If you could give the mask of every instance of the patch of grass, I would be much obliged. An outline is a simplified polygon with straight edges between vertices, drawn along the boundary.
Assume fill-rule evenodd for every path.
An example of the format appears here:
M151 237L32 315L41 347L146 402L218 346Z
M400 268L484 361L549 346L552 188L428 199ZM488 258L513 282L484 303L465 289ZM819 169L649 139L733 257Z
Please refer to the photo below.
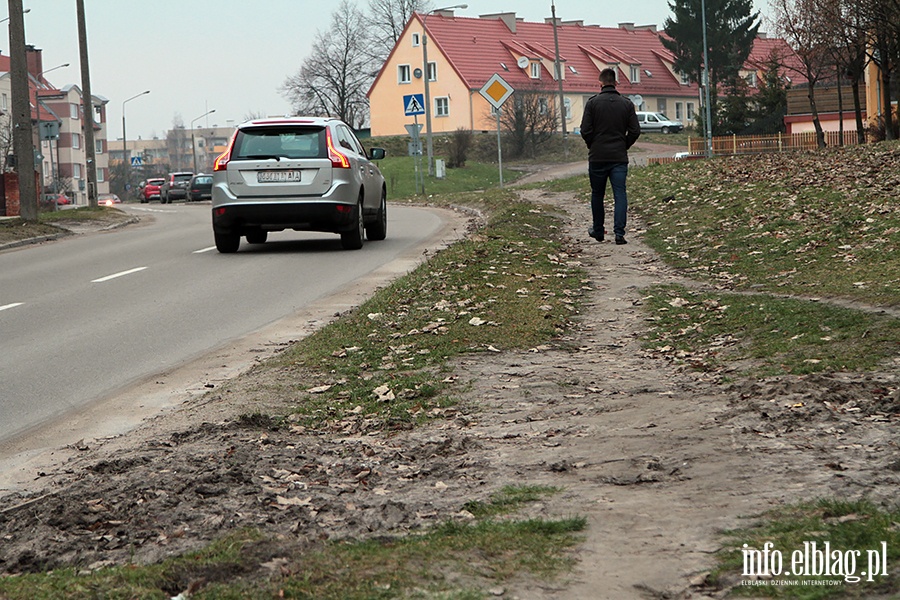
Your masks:
M428 175L427 160L423 155L419 165L421 178L424 173L424 196L428 197L438 195L493 188L499 185L499 167L495 164L483 163L471 161L467 162L465 167L460 168L446 169L446 176L442 179ZM415 158L406 156L388 157L379 162L387 187L388 199L392 201L400 199L416 197ZM510 183L523 174L504 168L504 183ZM420 188L419 197L423 196Z
M900 255L892 250L900 245L900 205L895 201L900 145L895 142L809 153L743 156L677 163L633 170L628 184L632 210L648 225L644 239L668 261L694 277L740 289L754 289L789 295L843 297L884 305L900 304Z
M567 552L582 539L578 534L586 528L586 519L579 517L557 520L482 520L471 523L447 522L426 533L399 538L327 543L317 549L299 548L287 540L268 539L253 531L244 531L227 536L203 550L167 560L157 565L104 568L83 573L75 569L61 569L45 574L0 578L0 596L6 600L109 599L147 598L165 600L194 587L190 596L198 600L265 599L277 597L325 600L358 600L408 598L443 598L457 600L484 599L485 589L526 573L551 580L568 571L575 560ZM508 510L507 496L517 497L516 506L553 492L548 488L509 488L497 498Z
M394 427L417 422L453 403L447 395L448 383L447 361L462 354L533 348L560 334L578 310L583 274L578 265L567 260L554 239L558 221L546 208L516 201L512 195L504 194L481 194L482 201L501 206L483 230L439 253L433 259L374 295L359 308L286 350L270 368L301 367L317 381L294 391L298 395L295 419L307 427L318 428L351 416L361 417L377 425Z
M470 512L477 518L489 517L512 512L519 509L523 504L537 501L545 497L560 492L560 488L548 486L506 486L499 491L491 495L489 502L474 501L466 504L464 508Z
M736 586L730 592L735 596L746 596L802 599L887 597L900 586L900 513L897 508L880 508L864 500L849 502L822 500L782 508L763 515L759 524L747 528L725 532L729 547L719 554L719 566L711 576L714 581ZM832 576L825 576L821 561L817 570L811 563L813 542L820 553L828 542L831 555L829 560ZM752 549L762 551L767 543L772 543L768 555L751 553ZM742 581L758 580L768 585L741 585ZM882 558L886 561L888 576L881 574L884 564ZM776 550L783 562L780 568L777 563ZM822 585L823 582L841 582L837 585ZM760 577L750 576L751 572L757 574L769 573ZM753 566L750 562L751 556L756 562Z
M701 369L711 370L729 366L738 361L751 359L751 365L744 368L752 375L800 374L822 372L873 370L884 360L900 353L900 320L881 315L804 300L778 298L762 294L725 294L692 290L679 286L659 286L649 290L644 300L654 325L644 345Z

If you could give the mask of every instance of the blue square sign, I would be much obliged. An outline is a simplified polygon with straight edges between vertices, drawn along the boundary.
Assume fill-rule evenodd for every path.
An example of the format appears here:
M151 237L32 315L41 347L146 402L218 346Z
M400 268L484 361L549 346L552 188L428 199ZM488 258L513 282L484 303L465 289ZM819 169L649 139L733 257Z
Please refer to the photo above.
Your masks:
M409 95L404 95L403 98L404 110L405 116L411 116L425 114L424 94L411 94Z

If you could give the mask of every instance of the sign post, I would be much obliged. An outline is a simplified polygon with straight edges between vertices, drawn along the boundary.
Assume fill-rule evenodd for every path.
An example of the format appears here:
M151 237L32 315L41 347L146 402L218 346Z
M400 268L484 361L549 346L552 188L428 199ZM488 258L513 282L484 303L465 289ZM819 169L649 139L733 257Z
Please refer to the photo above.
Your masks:
M503 103L513 94L514 90L499 74L495 73L484 85L480 90L480 94L494 107L496 115L497 127L498 151L499 175L500 187L502 188L504 184L503 178L502 163L501 124L500 113Z
M414 116L414 124L408 124L404 126L412 139L410 146L410 154L415 156L415 191L418 195L420 188L420 177L421 179L421 190L424 195L424 173L421 172L421 160L422 150L420 134L422 126L418 122L417 116L425 113L423 94L410 94L403 96L404 116Z

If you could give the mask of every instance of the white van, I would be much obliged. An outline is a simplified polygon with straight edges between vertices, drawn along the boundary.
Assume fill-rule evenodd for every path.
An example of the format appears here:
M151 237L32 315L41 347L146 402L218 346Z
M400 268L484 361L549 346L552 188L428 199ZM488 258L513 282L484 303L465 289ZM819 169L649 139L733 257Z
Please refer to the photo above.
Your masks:
M665 134L680 132L684 127L680 121L671 121L666 115L656 112L651 112L637 111L637 115L640 126L642 132L660 132Z

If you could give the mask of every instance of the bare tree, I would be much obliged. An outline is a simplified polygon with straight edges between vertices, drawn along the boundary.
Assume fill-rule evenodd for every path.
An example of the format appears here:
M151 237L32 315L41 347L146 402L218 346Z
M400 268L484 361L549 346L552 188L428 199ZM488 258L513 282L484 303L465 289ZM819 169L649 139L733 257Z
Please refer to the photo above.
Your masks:
M172 164L175 169L180 170L184 169L190 155L190 139L182 119L180 115L176 115L173 119L173 127L167 132L166 139L166 146L168 155Z
M821 0L820 10L823 15L821 23L824 27L823 38L831 41L830 51L837 68L838 78L839 110L843 113L840 81L845 78L849 80L852 91L856 121L857 139L860 144L865 143L865 130L862 118L862 106L860 92L860 85L868 62L867 49L867 29L861 4L855 0ZM841 118L841 139L843 144L843 118Z
M3 162L0 165L0 171L7 171L11 170L8 164L7 157L13 153L13 134L10 116L5 114L0 116L0 158Z
M868 32L872 40L870 47L870 57L879 70L881 77L882 107L886 139L895 139L896 135L893 119L891 96L891 84L893 75L900 65L900 0L863 0L862 5L865 12Z
M807 79L807 95L810 105L819 148L825 146L825 138L818 112L815 95L816 84L831 70L833 63L830 52L831 46L823 35L822 14L819 10L819 0L774 0L772 4L775 15L775 24L779 34L793 48L800 64L799 68L786 63L786 67L796 70Z
M372 43L370 49L373 60L378 64L383 63L399 39L408 21L415 12L427 12L433 3L429 0L369 0L369 10L368 21L372 37Z
M336 116L356 128L363 127L368 119L368 102L366 93L374 77L375 65L368 50L372 42L369 22L350 0L343 0L334 12L329 30L317 32L311 55L305 60L298 73L286 79L280 90L291 103L296 113L320 116Z
M558 123L555 95L551 92L544 92L536 90L517 90L505 104L501 114L501 126L513 157L529 156L534 159L540 146L554 137Z

